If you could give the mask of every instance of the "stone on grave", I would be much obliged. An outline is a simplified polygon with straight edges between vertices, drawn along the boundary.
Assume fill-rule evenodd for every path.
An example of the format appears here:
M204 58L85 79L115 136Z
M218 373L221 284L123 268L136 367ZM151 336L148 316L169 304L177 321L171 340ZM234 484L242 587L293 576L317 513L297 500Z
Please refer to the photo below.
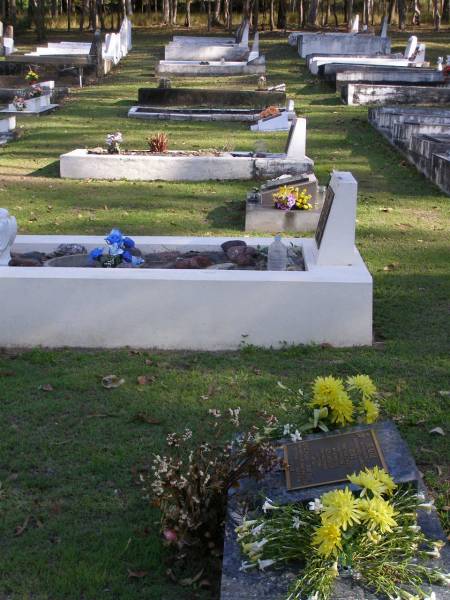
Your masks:
M302 485L295 489L289 489L285 471L281 468L273 470L259 482L249 479L242 480L239 487L230 491L228 498L220 600L285 600L289 588L298 571L298 564L288 565L280 569L264 571L251 570L247 572L241 570L241 562L246 559L241 553L235 530L240 520L247 512L260 508L266 496L275 504L306 503L333 489L346 487L357 488L344 482L342 472L348 475L363 468L378 464L385 467L397 484L417 487L420 491L426 491L416 465L407 445L391 420L368 425L361 425L338 431L308 435L300 445L298 476L301 482L313 484L306 487ZM348 597L354 600L378 600L378 596L354 585L351 579L339 577L336 582L332 600L343 600ZM435 512L430 515L418 514L419 522L425 534L432 539L446 539ZM443 587L433 588L440 600L449 600L450 592ZM322 471L324 480L335 477L335 482L327 481L321 484L311 480L310 472L315 480L317 470ZM285 445L292 445L286 440L279 440L278 454L282 459ZM444 570L448 570L450 562L449 552L444 553Z
M15 217L11 216L7 209L0 208L0 266L7 266L11 258L10 250L17 234L17 225Z
M306 118L296 118L293 122L288 138L286 148L286 158L296 158L300 159L306 156Z

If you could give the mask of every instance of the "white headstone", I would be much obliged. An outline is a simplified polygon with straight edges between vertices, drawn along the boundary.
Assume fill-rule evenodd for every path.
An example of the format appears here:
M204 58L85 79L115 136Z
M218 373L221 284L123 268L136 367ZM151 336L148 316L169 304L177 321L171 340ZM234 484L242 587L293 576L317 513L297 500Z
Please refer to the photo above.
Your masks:
M413 56L416 50L418 42L418 38L415 36L411 36L408 41L404 54L404 58L409 59Z
M359 31L359 14L356 14L352 20L351 29L350 27L350 32L354 33L358 33Z
M292 123L288 139L286 150L286 157L299 160L305 158L306 152L306 119L302 118L296 118Z
M291 121L289 121L289 116L287 111L283 111L283 112L276 116L268 118L263 119L259 119L257 124L251 126L251 131L289 131L291 125Z
M0 117L0 134L6 134L10 133L14 131L16 127L16 117L14 116L9 116L5 118Z
M13 38L9 38L5 37L3 38L4 54L5 56L9 56L11 54L15 51Z
M251 51L248 58L248 62L250 62L255 59L259 57L259 32L255 33L254 40L252 46Z
M326 266L347 266L355 264L358 256L355 246L355 231L357 196L357 183L353 176L350 172L343 172L333 171L315 235L317 250L317 265Z
M385 38L388 36L388 26L389 28L388 18L386 15L383 19L382 27L380 35L380 37Z
M290 112L293 112L295 108L295 105L294 100L290 99L288 99L286 107L286 110Z
M249 40L249 23L250 22L246 21L243 30L242 37L240 43L241 46L248 46Z
M10 216L8 210L0 208L0 266L8 266L11 257L10 250L17 234L17 226L16 219L12 216Z
M439 71L443 71L443 57L438 57L437 62L437 70Z
M421 43L417 46L415 54L412 61L414 63L421 63L425 62L425 59L426 47L425 43Z
M3 24L0 20L0 37L3 37Z

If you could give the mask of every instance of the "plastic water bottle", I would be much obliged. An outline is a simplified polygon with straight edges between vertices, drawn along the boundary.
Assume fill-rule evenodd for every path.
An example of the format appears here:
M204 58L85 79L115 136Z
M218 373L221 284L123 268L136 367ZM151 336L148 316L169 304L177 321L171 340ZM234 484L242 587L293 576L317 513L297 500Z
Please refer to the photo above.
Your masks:
M280 234L277 234L274 239L268 250L268 255L267 270L272 271L282 271L286 270L287 264L287 247L282 243Z

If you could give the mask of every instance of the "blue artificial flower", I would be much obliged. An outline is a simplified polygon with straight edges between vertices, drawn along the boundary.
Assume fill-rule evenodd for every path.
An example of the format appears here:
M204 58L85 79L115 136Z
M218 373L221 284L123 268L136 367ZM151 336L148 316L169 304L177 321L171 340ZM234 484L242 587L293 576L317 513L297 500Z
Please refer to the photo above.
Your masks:
M98 260L103 254L103 248L99 247L92 250L89 255L92 260Z
M133 248L135 247L135 243L134 240L128 237L124 237L123 240L123 246L126 248Z
M144 259L140 257L132 256L132 261L131 261L133 266L138 266L145 262L145 260Z
M110 233L105 239L106 242L111 245L116 244L116 245L120 245L121 244L123 240L123 236L120 230L116 229L112 229Z
M133 256L131 254L128 250L125 250L122 255L123 260L128 263L132 263Z
M111 243L109 249L109 254L112 256L117 256L123 254L124 250L120 247L119 243Z

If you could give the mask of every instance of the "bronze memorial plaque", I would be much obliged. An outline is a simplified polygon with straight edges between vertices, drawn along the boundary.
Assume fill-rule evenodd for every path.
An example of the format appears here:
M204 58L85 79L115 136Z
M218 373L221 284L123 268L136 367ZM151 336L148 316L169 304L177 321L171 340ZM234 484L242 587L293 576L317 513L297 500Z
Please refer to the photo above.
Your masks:
M318 223L315 234L315 240L318 248L320 248L325 229L331 210L334 198L334 192L330 185L328 185L325 197L324 202L320 215Z
M287 489L292 490L313 487L346 481L347 476L368 467L369 468L376 466L387 470L384 458L375 433L372 429L326 436L319 438L291 443L284 445L284 453Z

